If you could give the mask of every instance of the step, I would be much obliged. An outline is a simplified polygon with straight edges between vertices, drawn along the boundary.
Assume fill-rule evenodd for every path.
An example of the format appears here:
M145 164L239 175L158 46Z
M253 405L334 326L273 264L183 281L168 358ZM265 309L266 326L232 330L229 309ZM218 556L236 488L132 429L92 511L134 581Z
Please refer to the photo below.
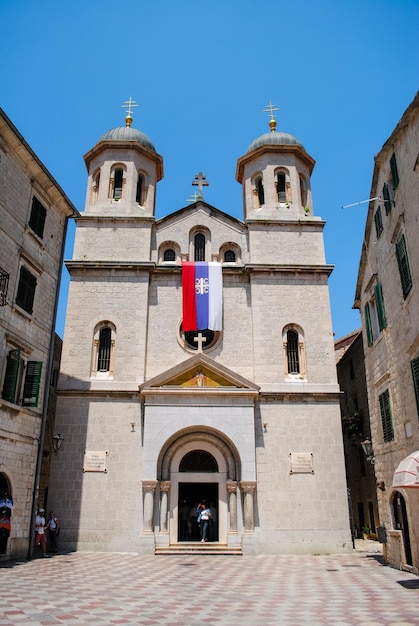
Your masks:
M242 556L242 549L240 545L236 546L228 546L227 544L192 542L187 543L178 543L167 546L156 546L155 551L156 555L217 555L231 555Z

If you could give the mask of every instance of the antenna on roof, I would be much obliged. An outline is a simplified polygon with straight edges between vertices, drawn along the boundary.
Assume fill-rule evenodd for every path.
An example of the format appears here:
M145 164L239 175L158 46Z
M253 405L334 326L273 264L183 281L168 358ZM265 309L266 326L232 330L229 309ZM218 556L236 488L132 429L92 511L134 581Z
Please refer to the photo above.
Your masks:
M358 205L372 201L377 200L384 200L379 196L371 198L369 198L369 199L353 203L343 206L340 208L345 209L354 206Z

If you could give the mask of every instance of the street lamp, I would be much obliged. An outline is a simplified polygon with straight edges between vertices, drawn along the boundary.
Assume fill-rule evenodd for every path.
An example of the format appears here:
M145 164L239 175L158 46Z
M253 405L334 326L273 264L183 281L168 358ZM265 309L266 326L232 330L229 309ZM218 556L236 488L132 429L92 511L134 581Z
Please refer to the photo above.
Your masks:
M375 459L373 453L373 449L371 441L367 439L362 442L361 443L362 448L366 456L366 460L373 464L375 463Z
M54 452L54 453L58 453L62 446L64 439L61 435L61 434L58 433L52 437L52 448Z

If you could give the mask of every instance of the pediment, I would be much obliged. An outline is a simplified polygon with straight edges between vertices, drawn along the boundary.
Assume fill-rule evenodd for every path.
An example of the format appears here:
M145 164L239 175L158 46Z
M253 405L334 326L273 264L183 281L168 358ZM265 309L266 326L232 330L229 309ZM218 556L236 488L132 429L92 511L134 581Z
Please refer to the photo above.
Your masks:
M198 215L206 216L206 217L223 223L228 227L240 232L244 230L245 226L244 222L228 214L213 206L208 204L204 201L199 201L178 210L156 221L157 230L167 227L175 223L178 223L190 219L195 223Z
M148 392L162 390L172 390L197 392L202 391L227 391L250 392L256 395L260 388L255 384L222 365L207 357L202 353L192 357L157 376L140 385L140 392Z

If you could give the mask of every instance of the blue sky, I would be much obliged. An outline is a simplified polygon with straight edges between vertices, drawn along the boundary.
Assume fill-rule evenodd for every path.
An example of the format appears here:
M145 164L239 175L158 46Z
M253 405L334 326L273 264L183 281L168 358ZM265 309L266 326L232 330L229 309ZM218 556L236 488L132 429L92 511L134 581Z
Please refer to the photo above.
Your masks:
M419 46L419 2L415 0L214 0L207 2L152 0L82 0L62 1L0 0L1 60L0 105L79 210L83 211L87 180L83 156L108 129L124 125L123 104L130 96L138 102L133 125L147 134L164 160L165 178L157 185L157 218L184 207L195 189L190 184L199 170L205 173L211 185L203 190L206 201L225 212L242 219L242 189L235 179L236 164L254 138L268 131L268 115L262 111L270 101L279 107L276 129L293 134L317 162L312 177L314 212L327 221L324 233L327 262L336 265L330 281L333 327L336 339L361 326L359 314L352 307L368 203L342 210L341 206L368 199L375 157L418 90ZM65 269L57 325L58 335L63 335L68 277ZM74 232L70 226L65 258L71 258Z

